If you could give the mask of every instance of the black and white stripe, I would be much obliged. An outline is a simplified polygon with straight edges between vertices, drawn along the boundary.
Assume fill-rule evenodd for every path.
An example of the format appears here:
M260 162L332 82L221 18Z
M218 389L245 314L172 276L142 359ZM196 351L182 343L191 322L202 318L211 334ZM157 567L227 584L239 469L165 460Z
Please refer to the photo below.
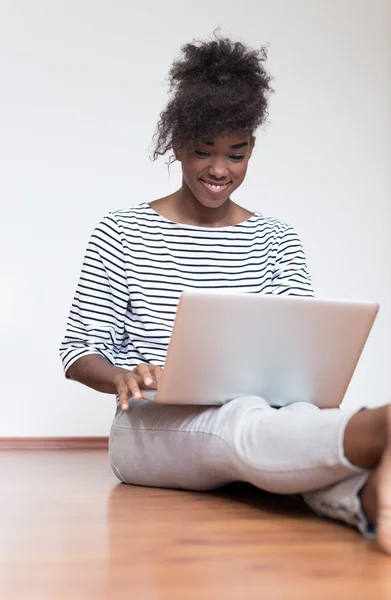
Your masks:
M256 294L313 295L311 283L301 242L291 226L257 213L241 224L220 228L209 228L178 224L162 217L145 202L134 208L117 211L106 216L95 229L88 245L79 282L70 313L65 336L60 351L65 371L79 358L88 354L101 354L117 366L133 368L142 361L160 365L164 364L180 294L185 289L232 290Z

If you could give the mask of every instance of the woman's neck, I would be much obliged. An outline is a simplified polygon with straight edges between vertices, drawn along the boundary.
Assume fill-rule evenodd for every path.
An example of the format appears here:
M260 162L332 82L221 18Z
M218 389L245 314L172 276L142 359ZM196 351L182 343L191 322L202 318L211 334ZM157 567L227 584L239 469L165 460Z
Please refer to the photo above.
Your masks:
M150 203L151 207L162 216L167 219L178 223L202 227L213 227L217 228L235 225L245 221L251 217L253 213L235 203L229 198L222 206L216 208L212 208L203 206L192 193L185 183L181 188L172 194Z
M172 195L172 207L176 214L178 222L199 226L212 227L221 227L231 225L237 211L238 207L230 198L219 207L213 208L202 205L187 187L183 185L180 189Z

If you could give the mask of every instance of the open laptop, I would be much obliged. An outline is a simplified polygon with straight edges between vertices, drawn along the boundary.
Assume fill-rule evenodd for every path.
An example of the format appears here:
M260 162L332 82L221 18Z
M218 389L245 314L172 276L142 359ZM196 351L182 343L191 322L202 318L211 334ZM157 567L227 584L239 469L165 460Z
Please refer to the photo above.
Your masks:
M184 291L180 299L167 355L162 379L158 391L142 390L143 397L161 403L174 404L219 405L238 397L252 395L261 396L273 406L283 406L298 401L311 402L322 408L338 407L342 401L379 308L378 303L329 300L289 296L260 295L240 293L194 291Z

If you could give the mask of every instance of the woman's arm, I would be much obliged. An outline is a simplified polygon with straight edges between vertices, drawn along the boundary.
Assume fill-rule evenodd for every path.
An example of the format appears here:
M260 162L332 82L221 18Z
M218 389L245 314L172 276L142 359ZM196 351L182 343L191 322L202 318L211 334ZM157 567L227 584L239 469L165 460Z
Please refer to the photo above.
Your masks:
M136 368L131 371L123 368L113 366L108 360L99 355L95 354L82 357L72 364L67 373L70 378L86 385L100 392L118 395L122 410L127 410L128 406L128 399L133 396L136 399L142 399L141 389L158 389L161 378L164 370L159 366L141 363Z
M67 372L68 377L73 380L79 382L100 392L111 394L117 394L117 383L119 376L126 376L130 371L120 367L116 367L110 363L107 359L100 355L96 354L91 354L80 358L70 366Z
M311 277L307 265L306 257L303 248L302 244L296 232L291 226L287 226L280 238L276 256L274 271L272 277L272 282L273 286L272 293L276 295L284 295L307 296L311 297L314 295L312 287Z
M78 285L68 320L66 332L60 351L65 372L68 377L101 392L117 395L124 410L128 408L129 396L141 400L143 387L157 389L163 372L161 367L149 364L140 364L132 370L115 366L115 361L123 340L126 314L128 309L129 293L121 231L113 215L107 215L94 230L87 248Z
M108 373L113 373L108 362L114 365L123 340L126 314L129 300L129 292L122 239L122 234L113 215L109 215L101 221L92 234L85 254L80 277L68 319L66 331L60 350L61 357L66 375L73 364L85 357L97 355L106 360L101 362L104 367L104 380L98 385L111 386L106 380ZM82 377L86 376L83 369Z

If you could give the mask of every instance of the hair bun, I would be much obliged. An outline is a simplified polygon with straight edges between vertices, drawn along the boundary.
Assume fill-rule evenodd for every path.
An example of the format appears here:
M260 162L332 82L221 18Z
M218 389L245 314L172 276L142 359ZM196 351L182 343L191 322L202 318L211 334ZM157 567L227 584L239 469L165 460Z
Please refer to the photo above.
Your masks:
M214 84L228 84L233 80L243 79L250 80L261 73L259 61L267 59L265 49L258 51L254 50L249 52L247 48L240 42L233 42L228 39L218 39L211 42L202 42L187 44L182 47L183 59L174 62L170 71L170 83L172 88L185 86L203 82Z

